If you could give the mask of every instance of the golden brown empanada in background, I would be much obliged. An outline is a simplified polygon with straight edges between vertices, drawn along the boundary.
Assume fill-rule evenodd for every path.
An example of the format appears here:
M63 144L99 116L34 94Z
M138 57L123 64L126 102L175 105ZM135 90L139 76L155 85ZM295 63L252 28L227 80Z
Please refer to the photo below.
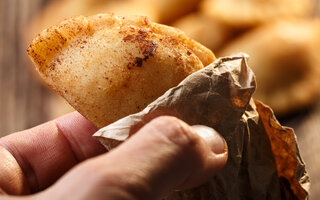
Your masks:
M29 54L41 76L48 85L58 92L78 111L98 127L103 127L129 114L138 112L170 88L176 85L190 74L213 62L215 58L211 51L188 37L182 32L177 29L151 22L147 17L134 16L122 17L112 14L101 14L88 17L81 16L70 18L57 25L45 30L37 37L33 41L28 50Z
M231 27L242 28L251 27L270 22L271 21L283 18L292 18L307 17L313 15L313 0L204 0L201 7L203 12L221 22Z
M151 4L156 10L156 11L159 15L159 22L162 23L166 24L170 24L181 17L197 9L199 5L203 0L141 0L144 1L146 5L147 4Z
M311 20L303 20L281 21L262 26L242 36L227 46L218 53L219 56L229 55L241 51L250 55L249 63L257 77L257 90L254 97L260 100L272 107L276 114L281 115L286 115L299 110L311 104L317 100L320 94L320 21L317 19Z
M180 29L185 32L188 36L204 45L215 52L218 49L230 39L232 35L232 31L225 26L213 19L207 16L200 12L194 12L183 17L178 20L171 25Z

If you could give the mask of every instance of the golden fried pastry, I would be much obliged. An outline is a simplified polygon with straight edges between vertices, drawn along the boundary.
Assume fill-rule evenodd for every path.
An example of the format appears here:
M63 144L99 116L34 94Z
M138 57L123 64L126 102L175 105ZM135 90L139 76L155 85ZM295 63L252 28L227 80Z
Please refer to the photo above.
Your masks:
M202 9L206 14L210 15L221 22L233 27L246 27L253 26L267 22L277 19L287 17L293 17L310 16L313 7L312 0L204 0L202 5Z
M231 31L227 27L216 21L206 16L199 12L195 12L190 14L183 17L171 25L178 28L185 32L188 36L204 45L214 51L221 47L231 36Z
M88 17L80 16L69 19L44 31L34 39L28 50L29 54L41 76L49 86L58 92L77 110L100 128L113 122L127 115L141 110L171 87L175 86L187 76L214 61L215 57L211 51L188 37L182 32L177 29L151 22L147 17L133 16L121 17L111 14L101 14Z
M320 21L316 20L296 20L294 21L283 21L260 27L248 33L242 37L236 40L222 50L218 55L229 55L241 51L250 54L249 64L253 69L257 77L257 91L254 96L271 106L277 114L284 115L302 108L308 105L316 100L320 93L320 29Z

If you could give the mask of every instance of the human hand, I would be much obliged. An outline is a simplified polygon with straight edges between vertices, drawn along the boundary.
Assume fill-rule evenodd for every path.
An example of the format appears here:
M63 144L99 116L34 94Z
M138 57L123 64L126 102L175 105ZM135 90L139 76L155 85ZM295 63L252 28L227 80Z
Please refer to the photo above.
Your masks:
M195 126L191 127L182 121L172 117L160 117L153 120L142 128L128 140L110 152L106 153L104 148L91 136L97 129L88 121L78 113L74 112L58 119L28 130L12 134L0 139L0 192L15 195L34 194L27 196L19 197L26 199L116 199L122 200L145 199L157 199L176 189L185 189L197 186L209 179L222 169L227 159L226 143L214 130L203 126ZM7 199L16 199L18 196L1 196Z

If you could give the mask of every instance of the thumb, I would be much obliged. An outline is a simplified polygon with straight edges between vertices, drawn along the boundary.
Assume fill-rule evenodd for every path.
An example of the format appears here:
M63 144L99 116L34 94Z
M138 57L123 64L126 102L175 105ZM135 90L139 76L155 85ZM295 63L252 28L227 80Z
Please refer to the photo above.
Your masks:
M75 199L129 199L156 199L165 195L175 189L185 189L196 186L208 180L223 168L227 159L227 150L225 141L219 134L212 129L204 126L196 126L192 127L174 117L159 117L147 124L128 140L112 151L108 153L86 161L68 174L63 178L46 193L54 192L56 197L57 193L53 191L59 190L59 195L70 198L70 191ZM78 194L73 194L76 189Z

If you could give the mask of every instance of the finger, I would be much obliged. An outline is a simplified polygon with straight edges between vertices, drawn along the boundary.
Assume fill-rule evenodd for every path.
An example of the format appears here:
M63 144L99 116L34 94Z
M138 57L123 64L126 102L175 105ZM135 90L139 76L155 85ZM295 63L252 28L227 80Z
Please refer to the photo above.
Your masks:
M213 176L225 165L227 158L226 143L216 132L211 129L205 130L208 132L202 138L197 134L195 130L183 122L173 117L161 117L152 121L145 126L127 141L112 151L108 153L87 161L68 174L43 195L47 195L58 190L61 199L70 196L70 191L78 190L82 192L75 194L75 199L84 199L88 198L101 199L157 199L173 189L185 189L199 185ZM197 131L203 131L206 127L199 128L198 126Z
M227 151L227 145L225 141L219 133L213 129L209 127L201 125L195 125L191 127L201 138L205 140L205 141L209 146L213 152L217 154L221 154Z
M27 184L22 171L15 159L7 150L0 146L0 194L23 194L27 192Z
M22 170L27 181L28 190L24 190L22 191L36 192L47 187L60 177L64 173L79 162L85 159L99 154L105 151L103 147L94 139L93 140L92 135L97 129L93 125L77 112L73 112L53 121L49 122L28 130L15 133L0 139L0 145L9 151L13 156ZM17 171L10 171L14 174Z

